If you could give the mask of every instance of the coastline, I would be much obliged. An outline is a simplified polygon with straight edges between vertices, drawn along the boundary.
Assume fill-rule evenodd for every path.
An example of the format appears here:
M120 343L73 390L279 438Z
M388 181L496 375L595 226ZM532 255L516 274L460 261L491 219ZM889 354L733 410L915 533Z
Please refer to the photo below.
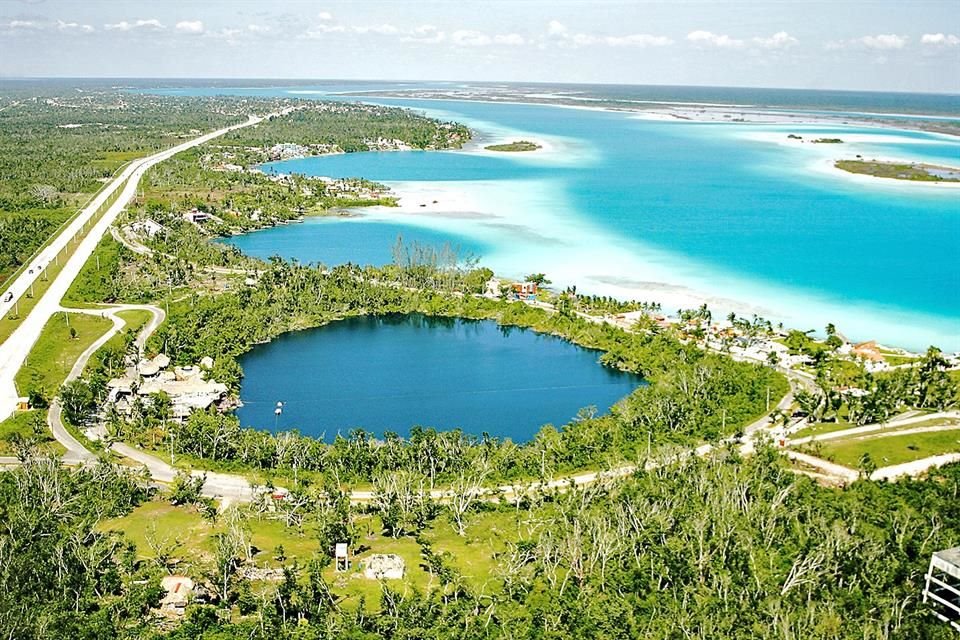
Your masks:
M569 219L547 234L540 229L545 214L534 206L519 206L512 210L525 212L523 217L505 215L489 182L452 182L448 183L394 182L388 184L398 198L399 208L371 207L362 212L365 218L397 221L396 215L404 216L411 224L478 238L495 248L481 260L499 275L519 280L532 270L543 271L563 286L575 284L581 292L660 303L671 315L678 308L695 308L706 302L717 318L731 311L746 317L755 314L800 330L820 327L824 317L858 340L875 340L916 351L934 343L949 351L960 348L960 334L946 318L855 300L841 300L827 293L784 287L778 283L745 278L667 251L610 236L608 232L580 223L571 224ZM426 193L440 195L438 206L420 209L417 202ZM536 201L550 185L528 185L528 201ZM571 235L589 234L596 249L574 244ZM522 189L516 187L500 197L513 202L523 199ZM511 247L504 250L502 234L509 234Z

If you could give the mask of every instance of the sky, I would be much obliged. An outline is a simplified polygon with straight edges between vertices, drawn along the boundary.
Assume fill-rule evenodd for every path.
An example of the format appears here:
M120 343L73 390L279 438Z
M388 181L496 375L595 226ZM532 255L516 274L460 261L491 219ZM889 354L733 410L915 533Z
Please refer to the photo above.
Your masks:
M773 0L749 2L718 0L411 0L204 0L0 0L0 76L238 78L278 78L501 81L741 86L960 93L960 0Z

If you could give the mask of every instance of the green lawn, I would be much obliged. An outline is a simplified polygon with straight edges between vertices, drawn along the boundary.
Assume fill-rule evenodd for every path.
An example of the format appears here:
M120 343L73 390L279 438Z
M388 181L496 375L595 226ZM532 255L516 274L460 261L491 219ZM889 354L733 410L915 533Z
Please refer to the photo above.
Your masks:
M807 426L794 433L789 436L793 439L819 435L856 427L857 425L851 424L847 422L839 421L841 422L814 423Z
M862 455L867 452L878 467L890 466L949 452L960 452L960 428L955 430L857 439L853 438L824 442L821 450L823 456L830 460L857 469Z
M125 310L119 311L115 314L125 321L127 329L137 332L152 319L153 315L150 311L137 309Z
M160 497L142 505L126 516L104 521L99 529L122 531L137 547L137 557L150 560L156 556L155 548L159 546L173 551L171 556L182 560L178 570L191 574L198 574L213 558L212 535L223 530L225 524L205 521L193 507L173 506ZM431 542L434 552L441 555L476 589L496 579L497 555L506 549L507 542L520 539L526 512L516 513L508 507L491 506L490 510L476 513L470 517L466 537L458 536L445 516L441 516L423 531L423 537ZM375 605L380 596L380 584L362 577L361 562L372 554L397 554L405 560L406 569L405 580L389 583L392 588L401 590L415 588L422 591L439 587L439 581L425 569L420 545L413 536L404 536L397 539L383 535L379 517L371 515L356 515L354 521L359 537L349 572L336 573L332 565L325 570L325 576L346 608L356 607L363 596L368 606ZM282 545L287 565L296 561L302 566L320 550L312 525L307 524L301 529L292 528L279 521L252 516L247 522L256 565L275 569L283 564L276 559L278 546Z
M68 314L59 311L51 317L14 380L21 395L27 395L30 391L43 389L49 397L56 393L81 353L113 326L112 322L107 319L86 314ZM71 338L70 328L76 330L76 338Z
M47 426L47 410L43 409L15 413L0 423L0 455L14 455L15 451L12 445L12 439L17 436L25 440L33 440L38 446L41 451L61 454L66 450L54 440Z

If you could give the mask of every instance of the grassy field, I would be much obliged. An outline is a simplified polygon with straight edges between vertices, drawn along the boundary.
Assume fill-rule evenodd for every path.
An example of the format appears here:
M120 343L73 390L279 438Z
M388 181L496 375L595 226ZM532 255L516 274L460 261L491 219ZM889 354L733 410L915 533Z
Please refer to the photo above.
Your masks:
M26 395L32 390L44 389L48 397L56 393L81 353L113 326L111 320L86 314L67 314L59 311L51 317L15 379L19 394ZM71 338L71 328L76 331L76 338Z
M824 423L814 423L807 426L794 433L789 436L793 439L819 435L847 429L855 427L856 425L841 421L842 422Z
M53 453L59 455L65 452L64 447L54 440L51 433L47 427L47 409L35 409L24 412L17 412L0 423L0 455L14 455L15 451L12 442L14 438L18 437L24 440L32 440L41 451Z
M854 468L858 466L862 455L867 452L875 464L880 467L895 465L945 453L960 452L960 429L902 435L888 435L879 437L842 439L835 441L827 441L823 443L821 451L823 456L837 463Z
M115 314L125 321L127 329L138 331L152 319L152 313L145 310L134 309L119 311Z
M100 523L100 529L121 531L136 545L138 558L148 560L156 558L158 548L181 560L176 570L195 575L213 560L213 534L224 530L223 517L215 523L208 522L193 507L173 506L159 497L135 509L130 515ZM523 524L525 512L518 514L506 507L491 506L489 510L473 514L465 537L458 536L449 522L441 516L422 532L422 536L472 587L480 589L496 580L496 555L505 550L508 542L518 540L527 525ZM377 603L380 593L379 583L362 577L362 561L373 554L396 554L404 559L406 570L405 579L389 583L393 589L414 588L422 591L439 586L439 581L426 570L419 543L414 537L404 536L397 539L381 534L382 526L378 517L373 515L358 515L353 521L360 536L348 572L336 573L331 565L325 571L325 576L345 608L355 608L363 596L369 606ZM246 525L254 551L253 563L262 568L276 568L296 561L302 566L321 550L312 527L291 528L281 522L251 515ZM286 558L281 562L277 558L280 545Z

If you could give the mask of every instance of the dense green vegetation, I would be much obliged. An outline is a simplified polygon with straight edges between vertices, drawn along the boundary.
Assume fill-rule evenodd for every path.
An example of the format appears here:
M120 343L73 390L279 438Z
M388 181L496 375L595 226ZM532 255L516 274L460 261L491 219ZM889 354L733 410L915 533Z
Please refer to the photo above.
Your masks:
M522 140L508 143L491 145L485 147L486 150L501 152L520 152L533 151L539 149L541 145L528 141Z
M78 206L82 205L123 163L177 143L184 138L243 120L253 111L273 107L275 101L263 100L254 103L238 98L198 98L149 96L89 85L82 88L44 87L25 92L10 89L0 94L3 104L0 114L0 282L18 268Z
M424 264L378 269L344 265L325 270L274 261L260 273L257 284L211 296L193 296L170 305L168 320L152 339L152 349L165 352L177 363L192 363L207 355L215 358L213 377L236 387L241 374L235 356L282 332L317 325L351 315L419 312L427 315L493 319L506 326L520 326L564 336L581 345L603 350L602 363L640 374L650 382L619 404L609 416L597 416L587 408L579 420L560 429L546 426L532 443L521 445L460 434L418 430L408 443L392 435L385 447L360 430L329 445L294 434L274 436L264 431L242 430L233 416L197 413L181 427L166 427L147 409L129 423L115 419L111 428L122 438L145 444L168 441L180 453L221 461L235 461L256 469L297 468L329 473L346 482L364 482L380 471L413 468L430 476L432 482L469 468L479 457L490 462L495 476L505 479L536 476L642 457L650 446L692 444L729 435L766 412L769 398L777 399L787 391L784 377L763 366L743 363L684 344L665 332L629 333L611 326L595 324L570 314L550 313L530 306L450 292L473 293L483 285L469 270L440 270ZM298 446L288 447L291 438L298 440Z
M353 103L309 101L304 107L292 113L249 128L238 130L225 136L221 144L236 147L271 147L278 144L292 143L307 148L319 146L326 152L337 150L348 152L374 150L383 144L388 148L393 141L398 140L413 148L424 149L439 149L458 148L471 137L469 130L461 124L451 122L443 123L406 109Z
M850 160L838 160L835 164L836 168L852 173L892 179L927 182L960 182L960 173L957 169L917 163L912 164L876 161Z
M955 632L933 618L918 596L930 552L954 544L960 534L960 464L936 470L928 480L881 484L860 481L845 489L826 489L786 471L775 451L764 449L747 460L728 453L709 459L691 458L617 482L557 494L531 492L514 504L473 502L465 512L466 537L450 533L456 505L422 503L422 515L410 520L410 530L393 538L385 527L392 512L376 500L369 507L349 508L338 495L317 487L283 501L282 511L237 507L197 519L187 507L150 511L161 524L179 523L174 530L129 522L140 549L123 538L128 513L146 498L142 480L107 464L70 471L46 459L33 459L21 468L0 473L0 624L12 638L128 638L208 640L234 638L419 638L604 638L853 639L872 638L946 640ZM327 544L331 536L407 557L410 580L378 584L332 574ZM185 570L204 588L204 599L188 606L182 623L162 625L151 612L162 595L158 579L171 570ZM277 583L243 578L251 567L283 567ZM494 530L500 538L492 548L481 542ZM493 552L470 565L472 554Z

